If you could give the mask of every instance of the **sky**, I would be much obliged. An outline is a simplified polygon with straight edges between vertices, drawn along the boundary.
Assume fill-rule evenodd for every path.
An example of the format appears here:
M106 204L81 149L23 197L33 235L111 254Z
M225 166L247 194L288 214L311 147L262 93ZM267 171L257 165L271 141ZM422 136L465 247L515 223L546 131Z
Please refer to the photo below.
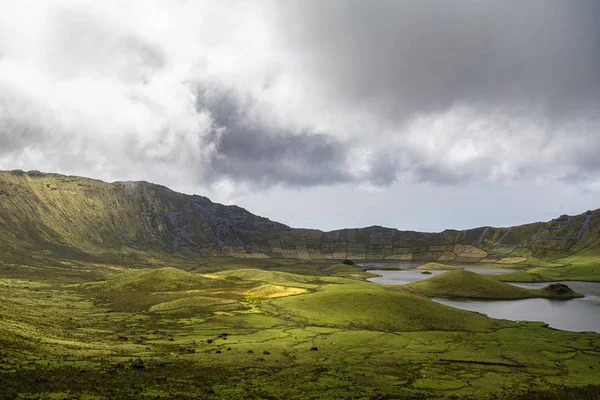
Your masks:
M173 1L143 0L0 0L0 170L38 170L84 176L110 181L141 180L158 183L186 193L204 195L217 202L240 205L250 211L293 226L328 230L376 225L424 231L488 226L506 226L550 219L562 214L578 214L600 205L600 1L562 1L397 0Z

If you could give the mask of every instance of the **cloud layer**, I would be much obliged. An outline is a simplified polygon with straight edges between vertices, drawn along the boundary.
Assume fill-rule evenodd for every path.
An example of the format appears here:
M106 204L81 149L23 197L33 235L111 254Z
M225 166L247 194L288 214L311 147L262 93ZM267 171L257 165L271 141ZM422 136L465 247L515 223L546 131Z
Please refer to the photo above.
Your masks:
M0 2L0 168L42 169L114 179L144 179L188 187L310 187L337 184L383 187L404 182L455 185L473 183L566 182L591 190L600 190L600 50L600 5L595 1L401 1L235 1L140 1L47 0L43 1Z

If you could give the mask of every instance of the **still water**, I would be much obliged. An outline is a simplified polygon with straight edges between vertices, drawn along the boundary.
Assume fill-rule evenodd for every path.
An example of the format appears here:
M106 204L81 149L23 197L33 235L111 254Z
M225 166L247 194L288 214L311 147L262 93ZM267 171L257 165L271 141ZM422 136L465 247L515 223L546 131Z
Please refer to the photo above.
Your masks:
M562 301L545 299L503 300L472 300L437 298L433 301L457 308L482 313L493 318L512 320L541 321L548 323L552 328L578 332L585 331L591 331L600 332L600 283L568 281L562 282L577 292L584 294L585 298ZM422 280L447 271L431 271L432 275L423 275L420 270L397 271L372 270L368 272L378 273L381 277L368 279L373 282L385 284L400 285ZM503 268L492 268L468 266L459 267L483 274L495 274L513 272L514 270ZM541 288L546 286L550 283L512 283L516 286L528 288ZM401 267L410 268L402 263Z
M375 273L382 276L369 279L372 282L384 284L399 285L406 284L422 280L449 271L441 270L437 270L427 271L432 273L430 274L423 274L424 271L415 269L418 265L423 265L423 263L414 263L409 264L393 264L405 268L412 268L407 270L370 270L367 272ZM506 268L483 267L467 265L453 265L464 269L484 275L493 275L515 272L517 270Z

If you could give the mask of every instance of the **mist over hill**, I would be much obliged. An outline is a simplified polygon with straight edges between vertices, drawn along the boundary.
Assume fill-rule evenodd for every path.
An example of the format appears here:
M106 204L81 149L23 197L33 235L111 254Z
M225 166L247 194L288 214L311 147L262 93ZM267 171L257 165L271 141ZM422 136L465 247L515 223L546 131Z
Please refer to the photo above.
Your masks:
M327 232L309 229L297 229L253 214L243 208L218 204L203 196L181 194L162 186L144 182L122 182L108 183L86 178L37 172L8 171L0 173L0 249L4 255L101 256L153 257L167 254L192 258L204 256L225 256L249 258L271 258L440 261L518 263L532 257L551 260L578 254L595 253L600 246L600 214L597 209L573 216L557 216L554 220L511 227L481 227L465 230L447 230L437 233L406 231L378 226L338 230Z

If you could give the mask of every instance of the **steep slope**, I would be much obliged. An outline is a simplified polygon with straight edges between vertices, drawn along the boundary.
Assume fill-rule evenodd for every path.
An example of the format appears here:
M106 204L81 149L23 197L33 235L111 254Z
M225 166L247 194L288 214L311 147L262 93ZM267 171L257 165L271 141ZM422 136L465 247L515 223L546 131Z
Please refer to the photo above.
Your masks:
M174 192L164 187L143 182L119 182L110 184L95 180L35 172L26 173L14 171L0 174L0 247L6 249L73 254L82 253L92 254L150 252L174 252L191 255L234 255L239 252L252 256L254 249L268 247L269 239L278 237L278 229L290 229L286 226L254 215L239 207L216 204L204 197L186 195Z
M577 216L562 216L546 223L541 222L506 228L481 227L462 231L448 230L438 233L424 233L386 228L377 226L324 232L317 230L297 229L254 215L240 207L215 204L206 197L177 193L165 187L144 182L124 182L108 183L85 178L36 172L11 171L0 173L0 257L11 258L52 255L65 258L86 257L148 257L172 254L185 257L220 256L267 258L401 260L514 263L526 261L530 256L539 259L554 259L582 254L600 256L600 212L592 210Z

